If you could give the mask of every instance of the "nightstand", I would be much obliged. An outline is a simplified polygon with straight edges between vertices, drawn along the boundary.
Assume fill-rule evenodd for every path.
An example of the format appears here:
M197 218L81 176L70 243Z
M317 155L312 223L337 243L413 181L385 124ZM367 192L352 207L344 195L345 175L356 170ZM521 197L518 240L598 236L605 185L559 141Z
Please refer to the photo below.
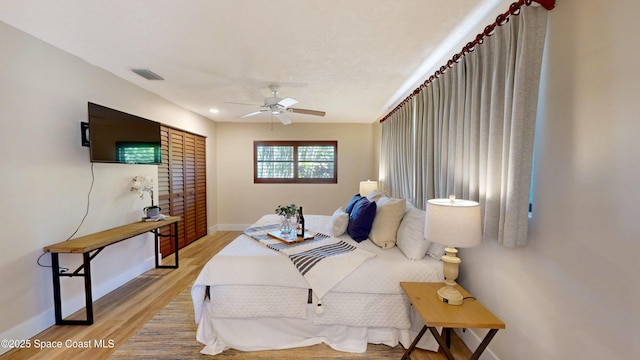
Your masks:
M472 355L470 360L477 360L498 331L505 328L505 324L475 299L465 299L462 305L449 305L439 300L437 296L437 290L445 284L438 282L400 282L401 286L425 324L414 341L404 354L401 360L410 359L410 354L427 329L431 332L445 354L449 360L455 360L449 348L447 335L447 341L437 332L436 327L442 327L444 334L454 328L485 328L490 329L481 343ZM458 285L455 285L465 298L472 296L468 292Z

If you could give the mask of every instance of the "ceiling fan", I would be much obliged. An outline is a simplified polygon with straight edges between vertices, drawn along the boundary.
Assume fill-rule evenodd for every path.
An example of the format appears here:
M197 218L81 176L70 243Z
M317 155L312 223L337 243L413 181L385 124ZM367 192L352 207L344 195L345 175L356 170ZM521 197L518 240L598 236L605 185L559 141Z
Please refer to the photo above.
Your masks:
M264 113L270 113L277 118L285 125L292 123L291 119L284 113L288 112L306 114L306 115L323 116L327 113L320 111L296 108L289 107L299 102L292 98L278 98L279 86L277 85L270 85L269 88L274 96L265 98L263 105L259 105L262 109L242 116L239 118L244 118ZM244 105L252 105L250 104L241 104Z

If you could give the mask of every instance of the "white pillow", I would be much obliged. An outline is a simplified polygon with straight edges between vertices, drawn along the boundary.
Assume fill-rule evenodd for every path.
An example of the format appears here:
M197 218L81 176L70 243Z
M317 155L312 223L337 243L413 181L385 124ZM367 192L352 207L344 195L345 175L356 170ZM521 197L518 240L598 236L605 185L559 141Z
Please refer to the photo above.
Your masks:
M406 206L406 201L403 199L398 199L386 197L382 197L376 201L377 207L376 213L369 236L369 239L381 248L386 249L394 247L396 243L396 239L397 231L404 214Z
M411 206L405 214L399 226L397 233L397 246L404 254L408 258L412 260L420 260L425 256L432 242L424 238L425 215L425 211Z
M370 201L375 202L377 203L382 197L386 197L386 194L377 190L373 190L366 195L366 198Z
M408 200L406 200L406 207L405 214L412 209L416 209L416 207Z
M337 237L343 235L346 231L348 226L349 220L349 214L345 212L342 207L336 210L331 217L330 224L332 232L332 236Z
M436 243L432 243L429 248L427 254L432 257L437 259L441 259L441 258L445 253L445 249L447 245L438 244Z

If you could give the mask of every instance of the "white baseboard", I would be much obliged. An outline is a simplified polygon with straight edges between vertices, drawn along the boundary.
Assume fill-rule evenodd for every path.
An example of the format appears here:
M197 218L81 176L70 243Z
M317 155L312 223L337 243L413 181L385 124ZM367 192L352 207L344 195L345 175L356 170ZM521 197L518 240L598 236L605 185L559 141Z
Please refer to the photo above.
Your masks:
M455 329L456 333L469 349L473 352L479 345L482 341L482 338L478 336L474 329L467 329L463 333L462 329ZM484 351L480 357L480 360L500 360L490 349L488 346Z
M0 333L0 339L27 340L46 329L55 324L55 318L54 309L52 308L27 320L10 329ZM0 347L0 356L12 349L8 347Z
M0 333L0 339L20 339L25 340L30 338L45 330L55 324L55 312L53 306L42 313L36 315L17 325L12 328ZM92 287L93 302L128 282L143 273L155 267L155 258L151 257L139 265L134 267L103 283ZM64 313L63 318L85 307L85 295L83 293L71 299L62 299ZM0 355L12 349L0 347Z
M92 293L94 302L98 299L128 282L147 271L155 267L155 257L151 257L144 260L144 262L136 266L101 284L92 287ZM71 299L63 299L64 306L62 307L66 310L63 314L64 318L85 307L85 297L83 293Z

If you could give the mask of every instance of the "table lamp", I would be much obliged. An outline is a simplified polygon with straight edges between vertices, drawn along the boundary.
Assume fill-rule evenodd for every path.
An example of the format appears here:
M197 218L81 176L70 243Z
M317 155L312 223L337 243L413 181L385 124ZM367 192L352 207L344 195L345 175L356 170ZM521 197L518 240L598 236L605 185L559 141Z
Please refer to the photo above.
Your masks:
M369 180L365 181L361 181L359 187L359 194L362 196L367 196L371 191L376 190L377 190L378 185L377 181L374 181Z
M461 261L457 256L458 251L456 247L460 248L477 246L481 243L482 235L482 229L479 203L473 201L456 199L454 194L447 199L432 199L427 201L424 237L435 243L446 245L445 254L441 257L445 279L445 286L438 290L437 295L440 300L450 305L462 305L463 297L455 287Z

